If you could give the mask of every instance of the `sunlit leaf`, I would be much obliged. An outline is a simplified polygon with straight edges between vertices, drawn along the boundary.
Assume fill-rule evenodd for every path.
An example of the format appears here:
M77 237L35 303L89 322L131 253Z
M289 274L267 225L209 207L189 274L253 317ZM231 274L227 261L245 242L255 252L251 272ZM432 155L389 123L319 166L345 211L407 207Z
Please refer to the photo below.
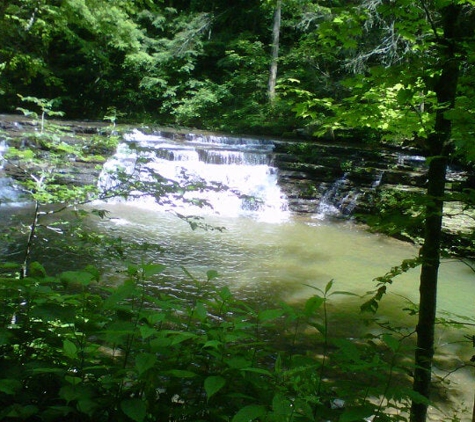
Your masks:
M84 286L88 286L91 282L96 280L96 276L90 272L86 271L68 271L61 273L60 280L68 284L79 284Z
M193 315L201 321L203 321L206 319L208 312L207 314L207 310L205 306L202 302L197 302L193 311Z
M207 270L207 280L209 281L214 279L218 277L219 277L219 275L217 271L213 270L209 270L208 272Z
M148 264L142 266L144 276L147 277L154 275L160 274L161 273L165 270L166 266L162 264Z

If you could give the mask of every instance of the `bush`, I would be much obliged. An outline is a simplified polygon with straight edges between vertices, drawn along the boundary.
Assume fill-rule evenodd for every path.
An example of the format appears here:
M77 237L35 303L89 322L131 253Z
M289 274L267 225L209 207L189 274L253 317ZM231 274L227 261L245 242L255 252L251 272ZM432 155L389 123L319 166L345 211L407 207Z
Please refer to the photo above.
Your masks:
M5 276L0 280L1 319L0 332L0 420L137 421L278 421L357 420L381 412L378 396L391 391L389 373L394 370L394 357L400 353L400 342L390 334L380 341L374 338L362 348L350 341L339 341L336 352L330 355L327 316L327 304L332 285L310 298L301 310L284 304L280 308L258 311L235 299L226 287L214 292L209 282L218 275L210 270L204 283L192 278L197 288L195 297L180 300L154 292L150 287L151 279L161 276L164 266L159 264L129 266L126 279L120 286L109 288L99 284L99 272L91 267L81 271L66 271L55 277L48 276L41 265L33 263L26 278L15 278L15 265L4 265ZM297 340L304 338L309 328L313 330L310 337L322 347L321 355L310 349L297 354ZM346 373L339 383L327 377L338 368L339 374ZM379 355L382 349L392 356L388 365ZM351 389L345 380L351 372ZM354 380L355 374L362 375L362 382ZM285 341L271 341L285 335Z

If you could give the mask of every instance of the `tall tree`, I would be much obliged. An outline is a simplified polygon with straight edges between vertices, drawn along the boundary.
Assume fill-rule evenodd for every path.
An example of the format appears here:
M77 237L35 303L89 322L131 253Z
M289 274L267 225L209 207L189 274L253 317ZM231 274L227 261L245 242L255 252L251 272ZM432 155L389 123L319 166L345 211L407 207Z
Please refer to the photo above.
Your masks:
M425 200L424 238L419 257L421 264L419 310L413 386L414 396L411 408L411 422L422 422L426 420L431 381L437 301L437 288L441 249L441 239L447 165L449 158L455 153L462 153L473 158L475 146L471 127L467 127L467 117L474 113L473 101L475 95L470 78L473 74L475 2L464 0L443 0L435 2L427 0L416 2L401 0L389 3L381 0L366 0L351 8L345 8L329 23L320 30L320 47L332 48L343 58L347 71L352 70L356 75L344 83L345 95L342 99L318 98L300 103L300 112L312 118L326 116L326 125L322 126L321 133L329 128L351 130L357 128L376 131L386 139L412 141L425 150L429 167Z
M420 254L422 261L420 283L419 317L417 327L417 344L415 356L414 383L414 390L429 399L430 393L432 363L434 352L434 334L437 304L437 291L443 211L445 188L445 181L452 129L452 120L445 115L454 109L456 100L458 81L462 58L459 47L461 39L461 35L457 30L460 25L464 26L460 19L463 5L454 3L445 5L439 10L441 31L434 30L434 36L440 64L439 72L433 79L433 88L437 101L438 106L435 110L435 120L433 128L428 137L428 146L430 157L427 190L427 198L424 242ZM411 409L411 422L422 422L426 420L427 404L422 402L413 401ZM433 15L425 8L428 19L432 27L436 29Z
M282 0L276 0L273 23L272 36L272 48L271 59L270 72L268 86L268 93L269 99L271 103L275 100L276 92L276 86L278 66L279 50L279 43L281 24L281 18Z

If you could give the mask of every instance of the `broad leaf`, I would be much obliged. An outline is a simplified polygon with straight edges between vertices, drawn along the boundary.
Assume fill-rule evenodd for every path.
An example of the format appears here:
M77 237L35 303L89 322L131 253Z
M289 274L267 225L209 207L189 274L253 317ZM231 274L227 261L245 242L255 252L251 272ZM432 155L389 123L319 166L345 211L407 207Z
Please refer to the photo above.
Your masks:
M78 284L86 286L96 279L95 275L90 272L86 271L65 271L60 276L60 280L68 284Z
M267 412L265 406L259 405L248 405L237 412L233 418L231 422L248 422L253 421L264 416Z
M146 414L146 409L147 407L145 402L139 399L129 399L121 402L120 406L122 410L128 417L137 422L141 422L145 420Z
M77 349L76 345L72 342L69 340L67 339L63 341L63 351L66 356L72 359L73 359L77 357Z
M400 342L391 335L389 334L384 334L382 337L383 342L394 352L397 352L400 347Z
M197 375L193 372L184 370L180 370L174 369L175 370L166 371L165 374L178 378L192 378L196 376Z
M155 364L157 360L157 356L155 354L147 353L142 353L136 357L135 364L139 374L142 374L153 367Z
M226 383L226 379L220 376L210 376L205 379L204 383L204 387L207 395L208 400L215 394L224 387Z
M284 310L282 309L268 309L270 310L265 310L259 313L258 317L259 321L263 322L265 321L272 320L276 319L280 317L284 314Z
M0 392L10 395L16 394L17 391L21 390L22 386L21 382L15 379L4 379L0 380Z
M162 264L148 264L142 266L144 276L147 277L158 274L162 273L165 270L166 266Z

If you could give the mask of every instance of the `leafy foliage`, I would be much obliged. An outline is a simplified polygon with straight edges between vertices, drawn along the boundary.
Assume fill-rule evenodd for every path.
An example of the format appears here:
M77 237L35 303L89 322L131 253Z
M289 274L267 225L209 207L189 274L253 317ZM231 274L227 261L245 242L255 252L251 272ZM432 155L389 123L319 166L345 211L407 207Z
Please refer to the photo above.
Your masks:
M348 340L332 341L328 325L327 301L333 294L332 283L309 299L302 309L288 306L258 311L235 299L227 287L215 292L210 281L219 275L210 270L205 281L199 281L188 274L197 287L196 294L187 300L178 299L158 293L149 287L160 278L165 266L159 264L129 265L122 284L109 288L104 286L96 269L91 267L78 271L66 271L54 277L48 275L40 264L33 262L27 278L2 277L0 281L1 321L1 340L0 419L44 420L104 420L127 421L166 420L215 421L222 420L313 421L320 418L351 421L377 414L385 421L383 408L372 400L382 394L397 407L404 396L399 389L392 389L396 358L402 353L402 344L394 334L385 334L362 345ZM278 331L295 340L304 334L308 327L315 327L308 339L314 346L306 350L294 342L293 353L280 348L270 340ZM355 392L355 373L362 374L359 388L368 390L368 400ZM322 355L315 353L321 341L336 350L324 349ZM336 385L332 380L334 376L345 378L345 372L351 379L351 386L341 379ZM388 361L380 357L381 350L393 357ZM13 271L16 266L4 265L4 270Z

